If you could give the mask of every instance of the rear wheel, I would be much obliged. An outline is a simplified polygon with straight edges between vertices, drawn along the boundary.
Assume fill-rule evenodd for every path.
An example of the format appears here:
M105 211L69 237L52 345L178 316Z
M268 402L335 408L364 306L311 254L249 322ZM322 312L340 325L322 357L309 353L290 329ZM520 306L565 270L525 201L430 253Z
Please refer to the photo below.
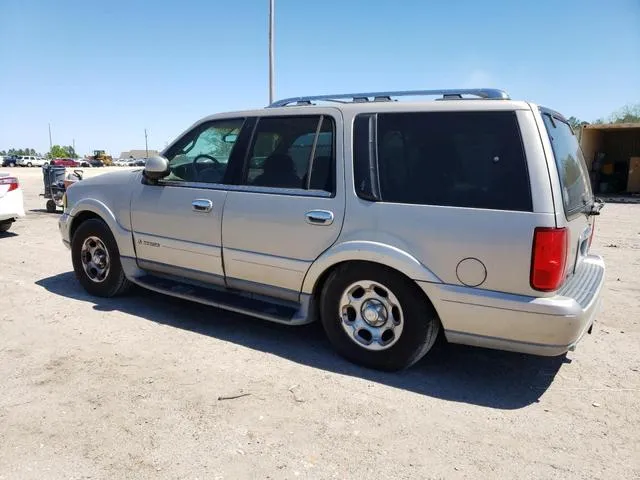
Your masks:
M34 165L30 162L28 162L26 166L28 167L32 167Z
M416 284L395 270L373 264L357 262L338 267L328 278L322 293L320 302L322 323L329 339L338 353L353 362L367 367L385 370L397 370L411 366L428 352L436 340L440 323L434 308Z
M46 209L48 213L55 213L57 209L57 208L56 204L54 200L48 200L46 204Z
M6 220L8 221L4 221L0 222L0 233L8 232L13 222L12 220Z
M73 265L76 276L86 291L93 295L104 297L113 297L123 293L130 287L130 283L125 277L120 260L119 250L112 234L108 227L102 220L90 219L83 222L77 229L73 236L71 247Z

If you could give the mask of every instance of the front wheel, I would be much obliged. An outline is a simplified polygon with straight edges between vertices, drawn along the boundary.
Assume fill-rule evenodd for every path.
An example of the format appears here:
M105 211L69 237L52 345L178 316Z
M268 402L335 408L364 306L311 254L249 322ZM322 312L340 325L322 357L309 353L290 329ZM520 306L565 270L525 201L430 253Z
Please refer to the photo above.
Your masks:
M129 288L130 282L126 279L122 267L118 248L114 238L108 227L101 219L90 219L83 222L74 233L71 246L73 266L77 278L88 293L101 297L112 297L123 293Z
M390 371L406 368L414 364L428 352L435 342L440 324L434 308L416 284L395 270L373 264L357 262L338 267L328 278L320 298L321 319L328 337L337 352L352 362L371 368Z
M46 203L46 211L49 213L55 213L57 209L57 208L56 204L54 200L48 200Z
M13 221L9 220L8 221L4 221L0 222L0 233L4 233L10 230Z

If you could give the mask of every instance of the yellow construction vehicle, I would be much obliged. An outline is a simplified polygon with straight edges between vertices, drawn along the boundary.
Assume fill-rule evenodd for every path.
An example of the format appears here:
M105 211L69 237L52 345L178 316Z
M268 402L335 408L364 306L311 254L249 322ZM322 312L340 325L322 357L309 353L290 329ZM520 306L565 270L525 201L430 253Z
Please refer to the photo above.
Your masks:
M90 157L93 160L97 160L101 161L104 165L105 166L111 166L113 165L113 161L112 156L108 155L106 155L104 150L95 150L93 151L94 155Z

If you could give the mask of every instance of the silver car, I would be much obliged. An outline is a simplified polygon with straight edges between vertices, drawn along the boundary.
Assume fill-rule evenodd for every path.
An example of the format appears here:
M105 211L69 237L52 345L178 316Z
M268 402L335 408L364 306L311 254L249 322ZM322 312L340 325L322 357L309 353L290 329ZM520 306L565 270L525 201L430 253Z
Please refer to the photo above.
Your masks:
M593 197L578 140L563 115L527 102L511 100L504 91L485 89L362 93L293 98L276 102L265 109L212 115L196 123L142 169L114 172L78 182L67 190L65 209L59 223L63 241L70 248L76 277L90 294L106 297L122 294L131 283L159 292L289 325L321 321L334 348L347 359L372 368L395 370L410 366L427 353L441 330L449 342L544 355L560 355L571 349L592 326L604 280L603 259L589 253L595 218L603 204ZM397 102L405 96L435 96L437 101Z

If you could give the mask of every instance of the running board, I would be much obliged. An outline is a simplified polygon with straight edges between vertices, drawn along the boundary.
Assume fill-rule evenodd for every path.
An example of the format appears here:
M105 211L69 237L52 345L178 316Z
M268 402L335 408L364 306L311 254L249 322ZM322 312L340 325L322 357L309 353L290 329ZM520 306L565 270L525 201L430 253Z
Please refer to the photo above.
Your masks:
M263 297L257 298L251 294L237 293L228 290L213 288L188 283L149 274L129 279L144 288L164 294L238 313L278 323L290 325L299 325L309 323L312 319L308 316L310 295L303 295L303 303L294 305L281 303L276 300L272 302L267 300Z

